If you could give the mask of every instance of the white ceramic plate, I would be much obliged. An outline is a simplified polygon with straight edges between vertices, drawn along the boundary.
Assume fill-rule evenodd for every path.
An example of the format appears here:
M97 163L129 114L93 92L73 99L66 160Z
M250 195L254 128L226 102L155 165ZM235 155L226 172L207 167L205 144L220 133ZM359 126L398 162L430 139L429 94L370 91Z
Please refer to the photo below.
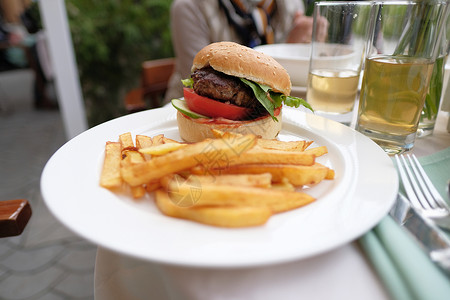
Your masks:
M285 140L309 139L316 141L312 146L326 145L330 153L317 159L336 171L336 178L305 190L318 200L305 207L273 216L264 226L244 229L227 229L214 227L165 216L158 211L150 196L138 201L112 193L98 185L104 154L105 141L116 141L119 134L130 131L133 135L142 134L152 136L163 133L168 137L179 140L175 111L171 106L128 115L102 124L83 133L66 143L53 155L44 168L41 180L41 190L46 203L53 214L67 227L81 236L99 245L123 254L151 261L188 266L223 268L265 265L305 258L327 251L356 239L377 224L381 218L387 214L394 201L398 187L398 179L391 159L372 141L354 130L333 121L286 107L283 111L283 130L278 138Z

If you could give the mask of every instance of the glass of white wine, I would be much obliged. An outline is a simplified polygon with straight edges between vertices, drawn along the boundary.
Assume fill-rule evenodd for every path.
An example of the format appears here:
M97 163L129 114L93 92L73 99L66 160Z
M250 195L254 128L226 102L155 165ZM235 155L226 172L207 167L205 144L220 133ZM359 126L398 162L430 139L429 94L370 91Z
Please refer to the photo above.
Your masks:
M361 69L365 47L368 37L370 23L369 19L371 11L371 1L354 1L350 2L334 1L322 1L315 3L313 16L314 20L311 48L311 54L306 99L317 114L340 122L346 125L350 125L359 88Z
M374 2L372 24L372 30L368 43L357 117L356 129L373 140L388 154L393 155L412 149L416 138L419 121L431 81L433 68L439 53L439 47L445 28L445 20L449 12L448 2L444 0L426 1L398 1Z

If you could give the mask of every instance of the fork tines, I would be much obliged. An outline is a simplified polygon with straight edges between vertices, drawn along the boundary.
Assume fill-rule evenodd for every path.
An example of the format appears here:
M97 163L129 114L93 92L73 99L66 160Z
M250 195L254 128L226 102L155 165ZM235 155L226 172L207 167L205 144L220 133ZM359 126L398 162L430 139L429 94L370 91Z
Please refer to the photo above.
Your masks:
M406 192L413 206L425 210L444 210L448 213L449 208L430 180L414 154L411 155L407 154L405 155L396 155L395 157L402 182Z

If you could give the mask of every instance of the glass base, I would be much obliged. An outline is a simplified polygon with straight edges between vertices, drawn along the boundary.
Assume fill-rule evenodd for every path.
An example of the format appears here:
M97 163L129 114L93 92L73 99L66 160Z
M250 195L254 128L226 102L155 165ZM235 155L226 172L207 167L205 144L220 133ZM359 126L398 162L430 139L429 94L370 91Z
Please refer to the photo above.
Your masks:
M353 111L346 113L331 113L320 111L315 111L315 114L322 117L335 121L347 126L350 126L352 122L353 118Z
M434 120L429 122L423 123L419 123L419 126L417 132L417 136L418 138L428 136L433 134L434 129L436 120L434 118Z
M417 137L419 138L427 136L432 135L434 130L434 126L433 128L419 128L417 131Z
M410 150L413 148L416 135L416 132L408 135L395 135L387 133L381 132L376 131L361 127L357 123L356 130L368 137L381 147L388 155L393 155L402 153Z

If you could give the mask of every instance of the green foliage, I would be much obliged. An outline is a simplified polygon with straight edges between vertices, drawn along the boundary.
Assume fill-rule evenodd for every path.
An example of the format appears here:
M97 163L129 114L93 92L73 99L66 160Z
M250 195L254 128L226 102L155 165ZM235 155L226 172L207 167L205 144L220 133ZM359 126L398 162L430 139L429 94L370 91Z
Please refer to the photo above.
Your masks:
M423 118L432 119L436 117L438 112L440 103L443 85L443 80L445 69L445 57L443 56L436 60L434 65L430 82L429 91L426 96L426 99L421 119Z
M90 126L95 125L124 114L123 100L127 91L139 84L141 68L141 63L146 60L168 57L173 56L169 22L171 0L109 0L105 1L83 0L67 0L66 5L78 68Z
M363 6L359 7L357 12L358 16L353 27L353 33L360 36L366 36L367 24L370 20L371 7L369 6Z

